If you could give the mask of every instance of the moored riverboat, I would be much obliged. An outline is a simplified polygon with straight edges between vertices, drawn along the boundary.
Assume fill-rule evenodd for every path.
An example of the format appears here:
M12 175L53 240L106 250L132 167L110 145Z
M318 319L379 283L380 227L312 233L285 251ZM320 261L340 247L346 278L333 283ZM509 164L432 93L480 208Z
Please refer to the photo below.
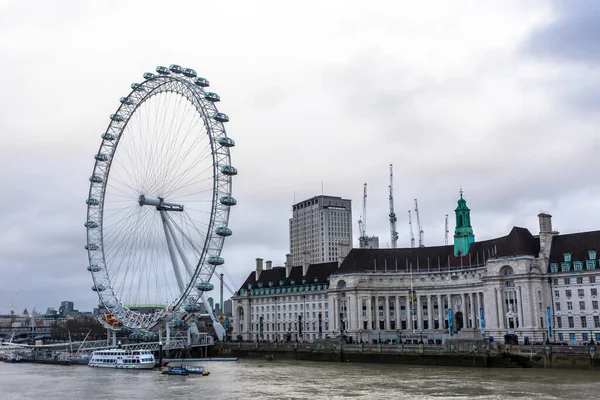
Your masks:
M131 350L120 348L118 349L99 350L93 352L88 364L89 367L115 368L120 369L152 369L155 365L155 359L153 353L147 350Z

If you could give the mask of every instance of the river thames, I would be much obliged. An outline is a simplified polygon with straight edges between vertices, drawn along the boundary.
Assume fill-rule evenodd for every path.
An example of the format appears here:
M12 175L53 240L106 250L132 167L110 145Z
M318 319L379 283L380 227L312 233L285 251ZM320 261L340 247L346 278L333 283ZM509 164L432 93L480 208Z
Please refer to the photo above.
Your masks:
M599 382L600 374L596 371L533 369L488 369L370 364L335 363L296 361L277 361L241 360L236 362L208 362L202 363L211 374L207 377L195 375L183 376L161 375L159 371L132 371L90 368L86 366L56 366L24 363L16 364L0 363L0 396L1 400L14 399L179 399L330 399L507 399L600 399Z

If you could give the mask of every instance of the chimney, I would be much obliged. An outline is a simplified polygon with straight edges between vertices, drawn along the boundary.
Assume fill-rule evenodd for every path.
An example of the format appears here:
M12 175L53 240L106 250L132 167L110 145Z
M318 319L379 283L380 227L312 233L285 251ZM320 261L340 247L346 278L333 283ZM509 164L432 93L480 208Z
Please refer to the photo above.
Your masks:
M286 260L285 264L286 272L286 278L289 278L292 268L292 257L290 254L286 254Z
M257 258L256 261L256 267L255 276L255 280L258 281L261 273L263 269L263 259L261 258Z
M545 212L541 212L538 216L539 220L539 226L540 232L539 236L540 244L540 252L538 256L546 261L548 260L551 249L553 235L557 233L552 230L551 214Z
M310 252L306 251L303 254L303 262L302 266L303 270L302 275L305 276L306 276L308 269L309 265L309 260Z
M271 270L272 268L272 261L266 261L266 270Z
M341 265L345 258L347 256L351 249L351 247L349 243L339 243L338 247L339 249L338 261L339 265Z

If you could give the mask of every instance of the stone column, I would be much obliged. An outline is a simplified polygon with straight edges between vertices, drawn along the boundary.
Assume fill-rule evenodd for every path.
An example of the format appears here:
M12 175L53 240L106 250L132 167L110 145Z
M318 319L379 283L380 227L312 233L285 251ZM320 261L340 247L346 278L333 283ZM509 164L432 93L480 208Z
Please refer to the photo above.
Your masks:
M437 295L438 315L438 319L439 329L443 329L443 310L442 299L440 294Z
M372 298L370 295L367 300L367 321L368 319L367 326L367 330L369 330L369 332L372 328L371 324L372 318Z
M448 309L450 310L452 309L451 294L448 294L447 297ZM453 313L454 315L454 312Z
M432 296L427 294L428 319L428 329L431 330L433 329L433 311Z
M339 323L338 310L338 304L339 302L335 299L337 298L333 298L333 330L338 330ZM302 324L306 326L304 319L306 318L306 314L307 314L305 309L303 309L302 313L303 315ZM303 301L303 307L306 307L306 303L305 305Z
M485 313L484 300L484 296L483 292L478 292L477 295L478 308L479 308L483 309L484 321L485 324L485 317L486 319ZM478 317L479 319L478 327L481 328L482 326L482 322L480 318ZM477 315L479 316L479 310L477 310Z
M497 308L498 312L498 328L500 329L504 329L505 324L504 317L504 306L502 297L502 293L501 289L495 289L496 291Z
M417 297L417 327L419 330L423 329L422 320L422 304L421 297L419 294Z
M384 313L385 321L384 330L389 330L390 328L390 318L389 313L390 315L389 302L389 296L385 296L384 299L385 303L384 304Z
M521 286L518 286L518 292L515 293L516 300L517 304L517 308L518 318L519 319L518 324L518 328L521 329L524 325L523 317L522 304Z
M472 323L471 328L475 329L477 325L475 313L475 309L474 298L473 293L469 293L469 301L471 309L471 319Z
M467 310L467 306L464 293L461 293L461 312L463 316L463 328L466 328L468 325L467 320L468 322L468 318L466 310Z
M401 325L400 308L400 296L396 296L395 299L395 306L396 306L395 310L396 328L397 330L401 329Z

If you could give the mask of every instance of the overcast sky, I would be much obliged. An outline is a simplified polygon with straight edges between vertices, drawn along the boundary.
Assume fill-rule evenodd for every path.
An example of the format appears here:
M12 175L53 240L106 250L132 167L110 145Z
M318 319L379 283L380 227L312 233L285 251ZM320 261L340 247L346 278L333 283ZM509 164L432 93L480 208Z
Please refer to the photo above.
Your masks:
M239 200L229 220L235 235L227 240L223 253L229 273L239 285L254 268L256 256L281 266L289 249L288 226L292 203L321 193L321 181L326 194L353 199L354 245L364 183L369 185L367 234L378 235L383 248L389 244L388 201L388 164L394 163L395 203L401 247L409 244L407 212L418 198L426 246L444 244L444 214L452 216L461 185L470 208L476 241L506 235L514 224L538 232L537 215L541 209L552 213L554 227L564 233L599 229L600 122L600 3L593 1L566 2L542 1L301 1L154 2L0 1L0 313L7 313L12 302L16 309L58 307L61 300L73 300L77 309L91 310L98 302L87 267L84 224L89 177L102 133L130 83L142 80L142 72L173 63L196 69L221 96L220 110L229 114L228 134L237 142L231 157L240 174L234 180L234 196Z

